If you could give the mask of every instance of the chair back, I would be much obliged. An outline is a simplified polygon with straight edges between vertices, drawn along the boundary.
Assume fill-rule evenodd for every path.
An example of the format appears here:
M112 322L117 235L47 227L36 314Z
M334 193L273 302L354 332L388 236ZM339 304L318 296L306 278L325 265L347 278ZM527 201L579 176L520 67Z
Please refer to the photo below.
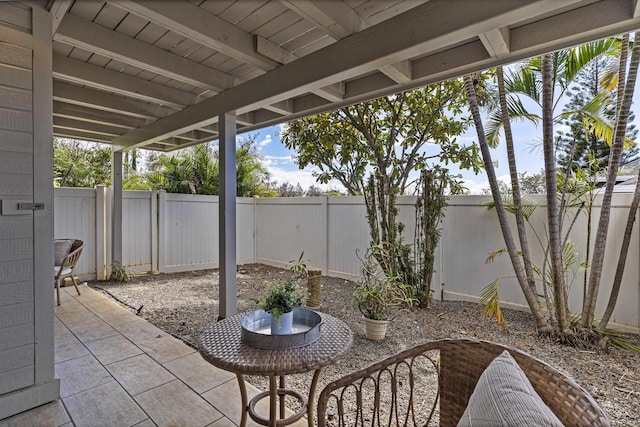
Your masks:
M427 343L405 350L384 360L347 375L327 385L320 394L317 407L317 426L323 427L327 425L328 415L338 418L330 423L338 427L348 425L386 426L427 425L455 426L461 418L481 374L493 360L505 350L509 352L527 376L537 393L563 424L575 426L610 426L605 414L589 393L571 379L544 362L514 348L491 342L461 339L447 339ZM365 405L363 395L370 392L372 403ZM419 406L421 415L417 415Z
M70 247L69 252L64 258L60 264L60 272L66 269L74 269L80 257L85 244L82 240L76 239L56 239L59 240L67 240L72 242Z

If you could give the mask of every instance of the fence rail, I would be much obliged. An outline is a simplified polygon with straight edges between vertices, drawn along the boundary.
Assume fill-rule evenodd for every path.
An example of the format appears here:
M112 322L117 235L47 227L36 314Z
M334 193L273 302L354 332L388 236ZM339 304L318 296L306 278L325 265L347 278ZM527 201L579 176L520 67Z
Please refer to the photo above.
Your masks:
M320 268L325 275L353 279L359 277L359 255L368 247L369 237L364 200L360 197L318 197L314 198L237 198L237 258L239 264L258 262L283 267L302 253L309 266ZM219 264L218 235L218 198L214 196L184 195L145 191L123 191L123 264L137 272L151 271L164 273L217 268ZM526 308L526 303L517 283L507 256L500 256L490 263L486 263L489 254L505 247L494 210L487 209L488 196L452 196L449 201L442 227L441 242L436 253L435 272L432 285L435 298L477 301L482 288L494 280L499 279L500 298L504 306L519 309ZM95 189L55 188L55 236L81 238L87 245L76 271L85 279L106 279L110 271L112 194L109 188L99 187ZM620 296L613 322L636 330L640 329L640 238L635 227ZM610 228L600 293L602 305L606 302L613 279L632 194L614 194ZM573 210L565 220L568 224L577 214L577 220L570 234L578 259L570 277L570 306L576 313L580 311L584 272L578 267L586 252L587 232L587 217L584 211ZM539 241L545 242L546 207L544 196L535 196L530 199L538 205L528 230L534 264L541 267L545 252ZM415 197L406 196L398 199L399 218L405 225L405 241L412 243L415 226ZM600 199L596 199L592 222L594 229L599 213ZM602 313L605 306L598 306L596 312Z

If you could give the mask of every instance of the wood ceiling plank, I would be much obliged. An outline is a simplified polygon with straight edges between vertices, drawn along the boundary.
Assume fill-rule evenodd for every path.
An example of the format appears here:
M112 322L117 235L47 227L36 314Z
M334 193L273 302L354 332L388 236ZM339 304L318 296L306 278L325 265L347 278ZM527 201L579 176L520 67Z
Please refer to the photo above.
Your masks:
M162 105L168 105L175 108L179 108L196 103L198 99L193 94L175 90L153 82L144 80L90 64L57 55L53 55L53 77L79 84L86 85L106 91L117 93L126 96L140 99Z
M138 67L147 69L174 79L197 86L201 86L218 91L228 89L234 85L235 79L231 76L150 45L117 32L69 14L61 24L55 36L56 40L87 49L111 58L120 60Z
M256 53L253 47L253 39L252 35L241 30L225 20L205 10L190 3L166 2L134 2L123 0L113 0L119 7L143 17L189 39L265 70L273 69L277 64L267 58ZM241 7L246 10L246 6L251 4L242 2Z

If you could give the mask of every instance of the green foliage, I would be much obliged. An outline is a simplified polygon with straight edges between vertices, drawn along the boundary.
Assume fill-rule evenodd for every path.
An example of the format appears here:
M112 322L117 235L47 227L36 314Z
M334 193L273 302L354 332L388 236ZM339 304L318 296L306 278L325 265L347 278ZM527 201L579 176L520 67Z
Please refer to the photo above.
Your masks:
M461 169L471 169L477 172L481 168L476 145L463 146L455 139L468 127L468 120L461 117L464 110L465 100L460 80L451 80L446 82L430 85L424 88L388 96L330 112L292 121L281 136L283 143L297 152L296 161L301 169L312 164L320 170L316 175L319 182L326 183L333 179L339 181L350 195L362 195L372 169L388 182L388 187L395 189L397 194L404 194L411 184L409 173L416 170L430 169L437 163L457 163ZM435 144L440 148L435 154L432 149L426 150L427 144Z
M497 324L502 327L504 331L508 331L508 326L500 308L499 291L499 282L497 279L488 285L481 291L480 298L480 302L483 306L483 314L490 320L495 317Z
M54 138L54 185L57 187L78 187L93 188L98 185L105 185L109 186L111 182L111 149L107 146L101 144L84 142L73 140Z
M374 249L369 248L365 254L361 268L361 279L358 283L352 295L352 300L357 309L367 318L375 320L387 320L390 308L398 303L394 298L394 288L392 280L382 271L378 262L373 254Z
M417 276L414 290L414 294L421 305L428 306L432 298L431 282L434 270L435 254L441 235L440 223L444 216L444 212L447 205L444 193L446 182L446 171L435 172L423 170L418 183L419 190L416 205L416 228L414 244L414 261L413 268Z
M111 273L111 279L120 282L127 282L131 280L135 275L133 272L126 267L119 261L114 260L111 265L112 272Z
M290 260L288 264L290 271L295 274L305 277L307 276L307 260L304 259L304 250L300 255L298 259Z
M163 154L154 161L151 170L138 174L133 174L125 183L123 187L133 189L140 189L144 188L162 190L172 193L214 195L219 195L219 147L210 143L203 143L170 155ZM259 156L256 149L255 135L248 139L242 140L236 150L236 171L237 187L237 197L268 196L272 195L268 188L269 174L260 162Z
M306 294L300 287L299 276L292 274L285 283L277 283L270 286L265 297L257 301L259 308L273 315L277 319L278 323L283 314L291 311L296 307L301 306Z

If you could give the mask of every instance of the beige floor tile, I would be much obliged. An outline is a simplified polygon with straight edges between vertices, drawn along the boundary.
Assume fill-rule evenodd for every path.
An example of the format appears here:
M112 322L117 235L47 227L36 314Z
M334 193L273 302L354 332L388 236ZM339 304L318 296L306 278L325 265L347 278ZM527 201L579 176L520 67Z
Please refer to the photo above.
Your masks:
M241 397L237 380L233 379L214 388L201 395L225 416L231 420L236 425L240 425L242 405L241 402ZM258 393L257 389L249 384L247 384L247 394L249 400ZM264 410L268 415L268 402L263 400L258 405L259 409ZM248 426L254 427L259 426L248 417Z
M174 381L135 396L135 399L154 422L160 426L182 425L195 427L208 425L222 417L222 414L215 409L199 395L185 385L180 380Z
M132 427L155 427L157 426L151 419L147 419L139 423Z
M197 392L201 394L229 380L236 378L235 374L215 367L204 360L199 353L194 353L171 361L164 364L166 368Z
M78 304L78 308L71 309L66 311L56 311L55 313L57 318L67 327L82 324L96 319L96 315L82 305Z
M72 334L68 328L56 317L54 319L54 335L56 338L61 338L67 336L71 336Z
M100 299L96 299L83 302L83 305L93 312L98 314L104 312L122 309L121 305L106 299L102 298Z
M114 380L107 383L63 399L65 405L76 427L94 426L98 427L111 426L132 426L148 418L144 412L128 394Z
M145 354L144 354L107 365L106 368L113 376L131 395L135 395L175 380L177 378L155 361Z
M113 327L117 329L117 327L121 325L135 320L140 318L130 311L123 307L119 306L110 310L106 311L97 312L96 315L103 320L108 323Z
M139 317L135 316L136 317L131 317L129 321L122 323L113 325L116 330L136 344L151 339L162 336L170 336L163 331Z
M146 353L161 364L168 362L195 352L195 350L173 337L167 334L163 334L149 339L135 343Z
M123 336L118 334L117 335L86 343L86 346L101 363L105 365L125 359L138 355L143 353L140 349Z
M201 395L210 403L219 410L236 425L240 424L242 407L239 388L237 380L233 379ZM259 415L268 420L269 410L269 402L267 397L258 402L256 409ZM259 391L257 388L246 382L248 400L250 401ZM291 425L295 427L304 427L308 425L305 417ZM260 426L248 417L247 426L252 427ZM287 408L287 416L293 415L291 411Z
M73 395L106 383L112 381L112 377L106 369L91 355L81 357L55 364L55 368L56 376L61 379L60 390L61 397L65 397Z
M14 416L4 420L0 420L0 427L21 427L26 426L59 427L71 421L61 401L57 399L57 401L47 404Z
M56 337L54 344L55 348L55 362L57 363L83 356L89 355L90 353L84 345L73 335L68 335L60 338Z
M101 319L95 317L94 319L80 324L67 324L68 327L75 336L84 343L86 343L111 336L118 335L118 332Z
M208 426L212 427L238 427L233 422L226 417L223 417Z

